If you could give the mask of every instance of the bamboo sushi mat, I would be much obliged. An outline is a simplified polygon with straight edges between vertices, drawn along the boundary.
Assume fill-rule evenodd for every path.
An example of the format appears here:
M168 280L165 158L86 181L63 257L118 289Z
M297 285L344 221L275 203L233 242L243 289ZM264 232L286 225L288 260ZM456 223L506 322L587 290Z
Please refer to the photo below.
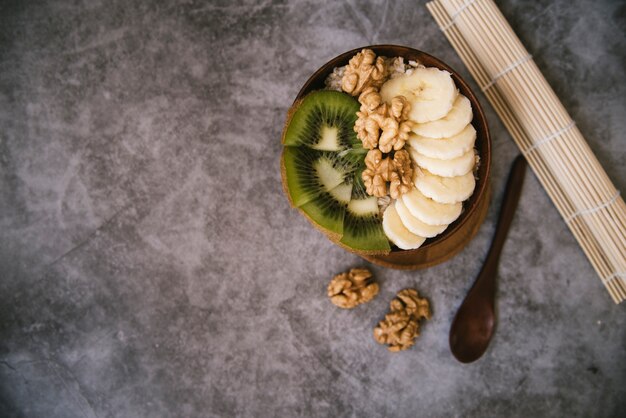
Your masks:
M600 164L575 124L496 5L492 0L433 0L426 5L442 31L461 58L494 108L585 253L615 303L619 303L626 299L626 204Z

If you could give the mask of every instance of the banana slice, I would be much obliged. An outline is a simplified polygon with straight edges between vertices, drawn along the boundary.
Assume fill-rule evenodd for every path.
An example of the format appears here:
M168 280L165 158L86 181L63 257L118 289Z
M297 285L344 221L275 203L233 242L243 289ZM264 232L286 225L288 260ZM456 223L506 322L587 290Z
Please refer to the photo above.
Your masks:
M425 196L439 203L451 204L464 201L472 195L475 187L475 178L472 170L465 175L453 177L442 177L431 173L426 170L417 170L418 172L414 179L416 188Z
M405 193L402 197L402 201L409 210L412 215L428 225L446 225L455 221L460 215L462 211L462 205L460 202L453 204L445 204L439 203L423 195L418 189L415 188L408 193Z
M470 123L459 133L449 138L436 139L421 136L414 133L410 133L408 141L411 147L416 150L421 154L427 157L447 160L459 157L474 147L477 134L475 129Z
M429 68L417 68L409 75L394 78L389 80L382 85L380 92L382 100L389 104L394 97L402 95L412 104L408 119L418 123L423 123L437 120L442 118L448 114L452 108L458 93L450 73L431 67Z
M464 96L459 94L454 103L450 112L440 119L425 123L421 123L413 124L412 130L419 135L431 138L449 138L459 133L471 122L473 115L470 101Z
M445 160L427 157L410 147L409 152L416 164L434 174L444 177L452 177L465 175L473 169L475 162L475 153L473 149L471 149L461 156L450 160Z
M404 226L412 233L427 238L431 238L443 232L447 228L448 224L440 225L430 225L426 224L411 214L409 210L403 202L402 199L397 199L394 204L397 212Z
M389 205L383 215L383 221L382 223L383 229L388 238L397 246L402 249L406 250L419 248L425 240L425 238L411 233L403 224L394 205Z

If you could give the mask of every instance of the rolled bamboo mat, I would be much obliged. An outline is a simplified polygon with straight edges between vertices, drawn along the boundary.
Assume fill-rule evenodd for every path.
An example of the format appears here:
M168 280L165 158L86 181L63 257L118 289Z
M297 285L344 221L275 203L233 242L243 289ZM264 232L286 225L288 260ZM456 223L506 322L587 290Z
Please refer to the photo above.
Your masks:
M626 204L593 153L582 135L493 0L435 0L426 4L428 9L496 111L590 261L615 303L626 300Z

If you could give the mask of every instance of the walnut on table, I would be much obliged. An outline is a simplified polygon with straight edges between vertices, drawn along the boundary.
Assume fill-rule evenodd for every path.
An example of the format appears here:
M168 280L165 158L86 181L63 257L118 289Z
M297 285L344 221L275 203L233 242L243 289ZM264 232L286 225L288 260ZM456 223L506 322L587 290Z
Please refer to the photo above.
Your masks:
M427 299L419 297L418 292L414 289L405 289L398 293L390 304L390 311L374 330L374 338L378 343L387 345L389 350L393 352L404 350L414 345L416 339L419 335L419 322L421 318L431 319L431 313L429 304Z
M328 286L328 295L334 305L346 309L350 309L360 304L365 303L371 300L378 294L379 288L378 284L374 282L370 271L362 268L355 268L347 272L336 275L331 281Z
M341 85L344 91L354 96L358 96L366 88L372 86L378 88L383 84L387 71L385 60L381 57L376 57L375 53L370 49L364 49L351 58L344 72Z

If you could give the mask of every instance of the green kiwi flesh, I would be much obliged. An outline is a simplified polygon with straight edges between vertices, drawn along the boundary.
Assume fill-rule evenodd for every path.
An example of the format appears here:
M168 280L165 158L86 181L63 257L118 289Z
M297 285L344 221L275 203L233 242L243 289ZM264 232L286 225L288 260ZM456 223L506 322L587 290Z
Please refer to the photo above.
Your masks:
M323 228L333 233L341 235L343 232L343 225L346 208L350 201L352 184L347 183L343 183L329 191L324 191L317 196L312 200L299 207L314 221L314 222Z
M361 144L353 128L357 118L356 114L360 107L358 101L346 94L336 91L322 90L308 94L297 108L290 121L284 137L284 146L303 146L322 151L341 151Z
M289 121L284 135L283 170L283 180L292 205L299 207L314 224L345 246L358 252L375 253L385 253L390 251L390 245L383 230L376 197L369 196L366 192L361 177L367 150L363 148L353 129L359 105L354 98L344 93L324 90L311 93L302 100Z
M346 181L350 182L358 163L353 157L347 155L343 157L337 153L314 150L306 147L285 147L283 157L289 194L293 205L299 207L318 197L322 192L329 192Z
M378 205L376 197L367 194L361 178L361 169L354 176L354 180L351 199L346 208L343 224L343 235L340 242L353 249L357 250L370 252L375 251L390 251L390 245L382 227Z

